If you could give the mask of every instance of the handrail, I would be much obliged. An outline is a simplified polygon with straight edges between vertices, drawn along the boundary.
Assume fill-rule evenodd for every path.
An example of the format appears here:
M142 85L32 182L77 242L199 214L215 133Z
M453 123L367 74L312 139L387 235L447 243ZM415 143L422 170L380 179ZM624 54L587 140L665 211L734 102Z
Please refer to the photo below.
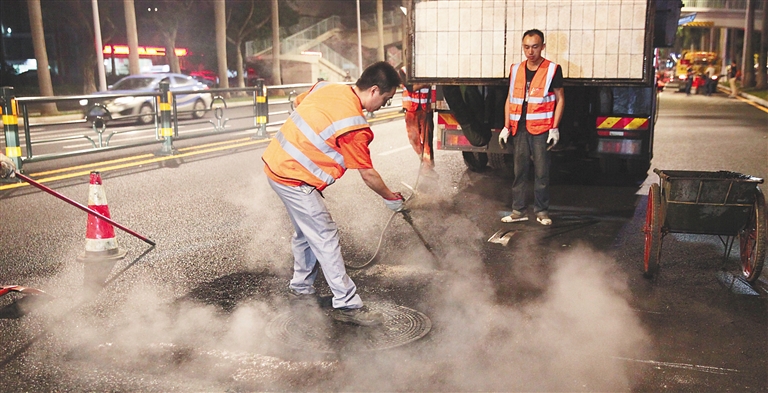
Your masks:
M62 118L53 121L30 124L29 108L37 105L54 103L60 106L64 103L76 103L81 100L103 99L107 98L112 99L128 96L148 96L156 98L158 93L143 92L134 94L101 94L51 97L19 97L14 99L20 110L18 133L24 137L24 157L19 157L22 163L29 163L88 154L149 145L158 143L157 131L160 126L158 120L144 128L109 132L101 137L107 127L93 130L98 134L92 137L84 134L33 139L32 129L35 128L86 122L85 114L54 116ZM256 87L244 88L221 88L202 90L171 91L173 139L181 140L228 133L254 130L257 126ZM210 124L210 128L204 130L186 131L179 135L178 115L192 113L188 110L181 111L176 108L176 99L178 95L198 94L202 92L220 97L223 103L212 104L206 111L216 111L217 124L207 117L197 122L187 122L183 125ZM290 101L293 96L312 87L315 83L297 83L271 86L265 86L267 98L267 126L274 127L283 124L285 120L270 121L270 116L282 117L291 113L294 109L275 108L275 105L284 105ZM74 151L64 151L42 154L34 154L33 146L78 139L87 139L93 147ZM110 145L111 136L145 132L154 129L155 135L129 143ZM224 118L224 108L248 106L253 108L252 112L240 117ZM252 119L252 124L245 126L225 128L226 121ZM242 106L226 101L232 98L222 98L237 95L243 96L243 92L250 98ZM270 93L279 92L290 91L288 98L269 97ZM400 107L394 106L380 109L382 113L399 111ZM154 98L152 115L157 119L158 103ZM374 114L367 114L369 118Z

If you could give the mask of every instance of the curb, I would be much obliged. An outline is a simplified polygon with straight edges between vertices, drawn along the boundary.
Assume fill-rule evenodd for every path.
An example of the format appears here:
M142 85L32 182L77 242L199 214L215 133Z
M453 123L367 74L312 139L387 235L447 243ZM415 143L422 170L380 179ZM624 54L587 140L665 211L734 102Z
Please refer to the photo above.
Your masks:
M768 109L768 100L763 99L753 95L741 91L739 94L740 97L744 98L764 107ZM723 86L718 86L718 89L723 92L731 94L731 89Z

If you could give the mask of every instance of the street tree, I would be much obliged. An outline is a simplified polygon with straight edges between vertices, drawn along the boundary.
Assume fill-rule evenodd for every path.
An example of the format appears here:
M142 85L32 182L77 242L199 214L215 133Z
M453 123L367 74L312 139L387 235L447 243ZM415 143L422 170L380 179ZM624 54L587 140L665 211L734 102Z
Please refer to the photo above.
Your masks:
M140 19L143 23L147 24L150 30L155 30L160 36L166 49L166 58L171 72L181 73L178 57L175 52L175 48L177 35L183 23L194 19L192 13L192 8L200 3L193 0L143 0L135 2L140 10L147 9L146 13L142 12L143 17Z
M50 73L45 41L42 13L40 0L27 0L35 56L38 68L37 72L39 89L41 96L54 96ZM57 112L55 104L46 104L41 109L43 114L53 114Z
M245 87L244 70L243 46L246 39L254 37L257 31L263 27L271 19L269 15L262 14L258 15L255 14L256 0L249 0L247 1L235 1L229 2L232 6L227 9L226 28L227 26L227 41L235 46L236 52L235 68L237 73L237 81L238 87Z

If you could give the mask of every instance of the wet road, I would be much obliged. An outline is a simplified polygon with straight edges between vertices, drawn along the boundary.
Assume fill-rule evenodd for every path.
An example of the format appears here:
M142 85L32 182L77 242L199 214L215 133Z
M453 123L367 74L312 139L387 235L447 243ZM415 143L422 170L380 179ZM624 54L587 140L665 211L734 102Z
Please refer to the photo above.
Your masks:
M2 297L0 379L7 390L244 391L264 390L427 391L765 391L768 386L766 283L758 283L755 296L736 294L720 283L723 248L715 236L670 235L665 238L661 272L653 281L641 278L646 198L639 178L594 176L598 164L565 151L556 157L552 185L552 228L544 228L535 223L503 224L499 221L510 201L509 180L493 172L468 173L458 152L437 152L437 179L418 176L418 162L406 139L402 118L374 125L373 161L391 187L407 193L406 183L423 191L410 201L414 224L434 249L436 259L421 243L411 227L397 215L385 229L390 213L353 170L325 192L326 202L340 228L343 252L349 261L365 261L375 252L380 235L383 243L373 266L350 272L366 302L402 306L425 314L432 328L422 339L393 349L366 351L365 341L380 338L360 328L330 323L322 307L290 305L284 290L291 273L290 226L281 204L265 182L260 157L265 143L250 142L218 151L203 152L184 140L181 157L102 172L112 216L116 221L158 242L155 249L117 230L118 243L129 253L110 270L104 289L84 286L99 270L75 261L84 250L85 214L29 186L0 191L3 235L0 241L0 275L4 284L20 284L42 289L55 297L49 301L12 294ZM725 96L691 97L664 92L652 166L663 169L730 170L768 177L768 114ZM288 345L268 333L276 320L290 311L307 317L305 328L339 352L319 352L311 345ZM87 196L87 175L48 183L50 187L84 203ZM513 231L507 247L485 241L500 228ZM40 162L26 168L31 173L54 169L62 162ZM725 264L726 271L737 271L737 250ZM315 285L323 296L329 291L321 277ZM90 158L79 158L71 164L86 164Z

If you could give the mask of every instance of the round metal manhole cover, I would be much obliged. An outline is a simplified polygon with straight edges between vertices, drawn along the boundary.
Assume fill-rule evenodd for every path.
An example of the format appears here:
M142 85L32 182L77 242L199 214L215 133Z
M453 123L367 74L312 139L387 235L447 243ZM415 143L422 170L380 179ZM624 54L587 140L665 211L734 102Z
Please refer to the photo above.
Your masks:
M389 349L415 341L425 336L431 329L431 321L425 314L409 308L389 303L371 301L365 303L370 310L381 312L384 316L384 321L381 325L370 327L359 326L335 321L330 314L331 310L312 307L293 307L274 318L267 326L266 333L269 338L296 349L330 353L345 351L371 351Z

